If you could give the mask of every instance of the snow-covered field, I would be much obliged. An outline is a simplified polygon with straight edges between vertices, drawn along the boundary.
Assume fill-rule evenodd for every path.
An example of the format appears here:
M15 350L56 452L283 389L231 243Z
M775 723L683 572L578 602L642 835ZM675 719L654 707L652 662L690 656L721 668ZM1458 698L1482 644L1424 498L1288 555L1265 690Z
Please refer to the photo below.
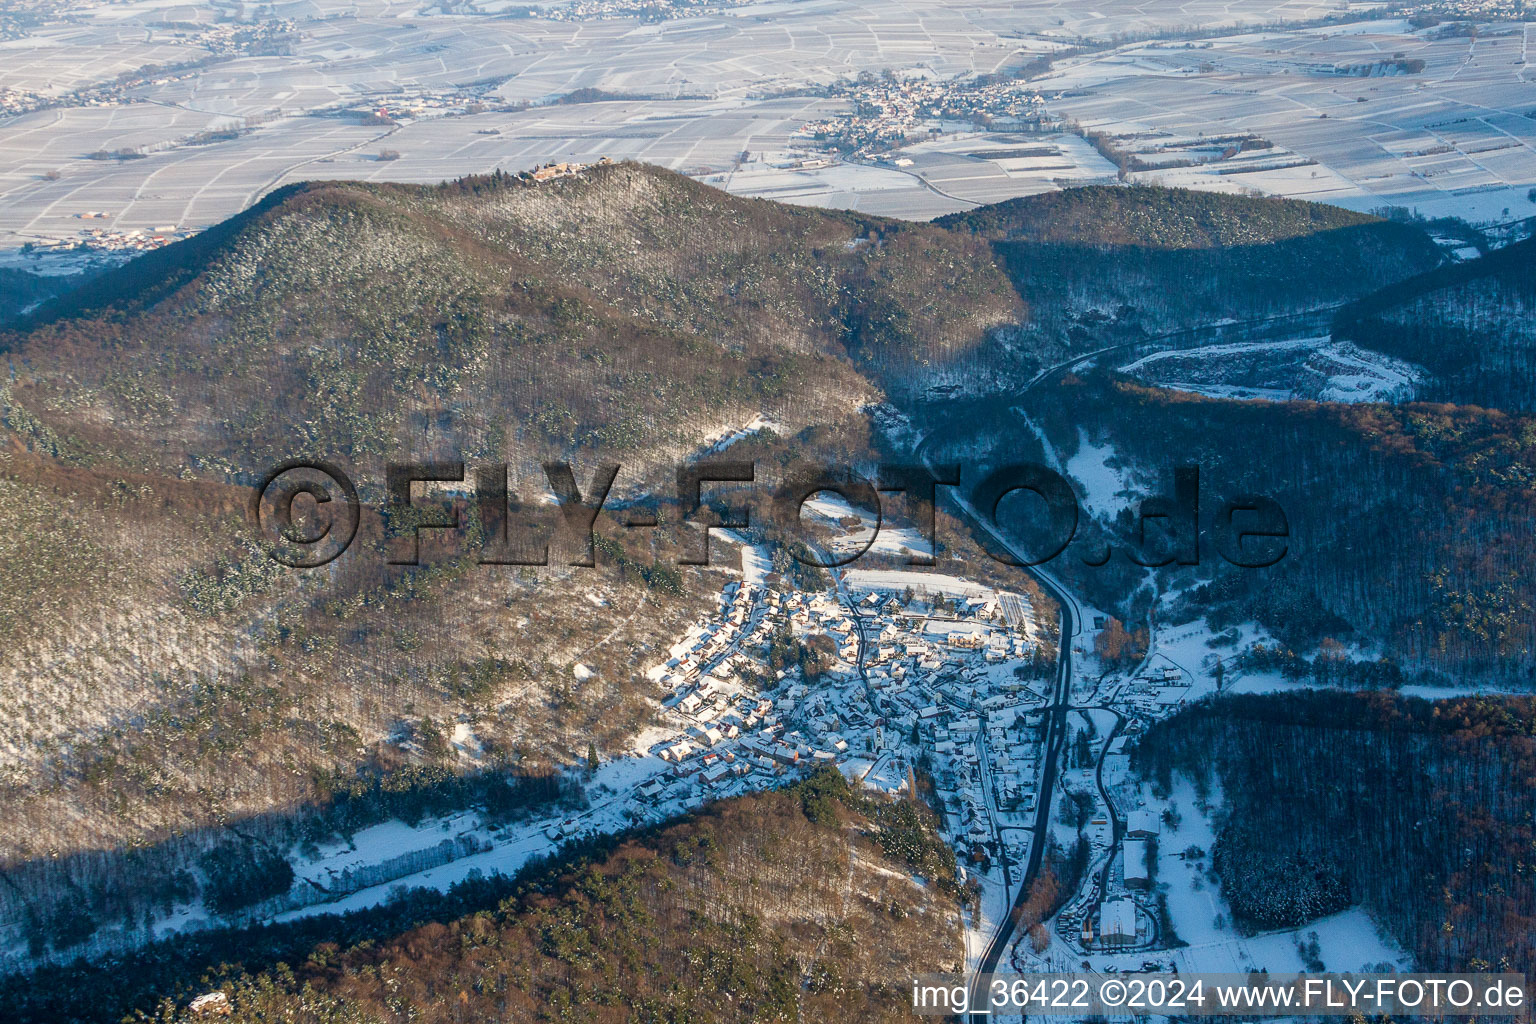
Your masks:
M1083 508L1099 519L1113 519L1120 509L1133 504L1145 491L1138 492L1133 472L1120 461L1111 445L1094 443L1083 428L1079 428L1078 450L1064 463L1067 474L1080 485Z
M1203 809L1189 780L1178 776L1168 802L1158 803L1145 790L1140 795L1155 813L1171 810L1179 824L1175 830L1164 821L1159 839L1158 885L1164 892L1171 922L1179 940L1186 944L1171 951L1096 954L1089 959L1095 969L1135 970L1150 955L1187 972L1302 972L1310 969L1298 946L1316 939L1319 958L1330 972L1410 969L1412 959L1382 934L1365 911L1357 907L1290 929L1243 936L1234 929L1218 883L1208 870L1209 854L1216 838L1212 819L1220 810L1219 793L1212 795ZM1182 852L1197 848L1204 856L1184 858Z
M862 592L874 592L897 593L909 588L920 592L941 593L948 597L975 597L987 593L987 587L955 575L931 572L851 568L844 573L845 582L850 589Z
M424 821L412 827L395 820L356 833L349 844L333 843L321 848L317 857L292 856L299 878L317 881L323 889L326 881L363 865L380 865L415 852L426 851L450 837L472 837L484 847L481 851L343 893L338 898L309 904L274 916L281 922L319 914L343 913L384 903L409 887L445 890L471 877L512 876L531 860L554 853L568 839L581 835L615 833L631 827L644 817L667 818L684 810L683 805L648 807L633 797L638 784L665 771L668 765L658 757L646 754L613 759L599 766L587 786L594 798L589 808L566 810L500 827L471 812Z
M833 536L830 542L831 553L838 558L859 554L931 558L934 548L929 540L913 527L885 520L881 521L877 531L872 513L854 509L840 494L823 490L811 496L802 505L802 521L808 520L831 532ZM840 524L852 519L860 520L858 526L844 526Z

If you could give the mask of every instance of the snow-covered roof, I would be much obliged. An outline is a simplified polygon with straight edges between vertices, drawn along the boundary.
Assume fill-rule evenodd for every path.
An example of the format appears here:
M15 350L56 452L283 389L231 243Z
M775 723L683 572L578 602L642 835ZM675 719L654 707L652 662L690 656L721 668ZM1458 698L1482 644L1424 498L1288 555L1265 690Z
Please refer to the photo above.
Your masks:
M1136 909L1134 901L1123 899L1103 903L1100 909L1100 935L1105 938L1134 938L1136 934Z
M1122 864L1124 877L1128 881L1136 880L1145 881L1150 879L1150 849L1147 841L1139 839L1125 839L1122 849Z

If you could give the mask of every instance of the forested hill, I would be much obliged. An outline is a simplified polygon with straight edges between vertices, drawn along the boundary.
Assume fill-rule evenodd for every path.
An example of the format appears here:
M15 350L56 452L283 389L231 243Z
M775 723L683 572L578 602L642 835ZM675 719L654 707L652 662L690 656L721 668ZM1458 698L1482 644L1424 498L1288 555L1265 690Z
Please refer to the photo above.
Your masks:
M1426 399L1523 412L1536 411L1536 238L1500 249L1478 259L1416 276L1358 300L1340 311L1336 335L1363 346L1422 365L1434 375L1422 393Z
M108 464L127 470L243 479L282 458L321 450L344 459L516 455L531 470L545 457L620 458L682 452L712 433L766 414L793 433L811 424L837 426L858 443L852 408L883 396L917 396L936 381L1003 389L1034 365L1101 336L1132 336L1227 317L1260 316L1352 298L1435 265L1435 248L1419 230L1314 204L1143 188L1087 188L1022 199L925 225L737 198L658 168L615 163L543 183L501 174L430 186L318 183L291 186L201 235L149 254L44 307L29 328L0 338L22 368L4 396L5 423L23 444L76 464Z
M74 854L192 837L159 874L197 856L199 827L330 803L337 793L382 785L436 788L466 769L443 735L473 721L489 768L555 761L624 742L653 713L642 651L682 633L721 587L717 574L679 571L670 532L618 531L632 549L584 574L556 566L547 572L479 568L466 531L416 567L389 566L378 544L384 463L417 460L507 464L514 498L537 503L549 487L541 463L569 459L584 494L597 461L624 466L612 497L632 496L641 482L670 497L674 465L754 423L772 424L746 446L844 464L873 458L863 406L885 397L876 368L946 362L1028 312L980 240L932 227L741 199L656 168L618 163L543 183L499 173L436 186L312 183L283 188L227 223L131 262L41 311L29 326L4 335L8 371L0 382L0 551L13 573L0 595L1 864L50 876L30 919L67 913ZM327 459L353 475L368 507L355 551L320 574L282 570L254 545L242 512L252 484L288 458ZM71 939L135 917L107 895L135 891L92 870L90 908ZM0 930L25 920L11 888L0 892ZM594 600L637 611L643 615L594 614ZM594 674L583 687L570 686L576 659Z
M1220 494L1264 494L1283 506L1289 527L1288 555L1272 568L1242 569L1228 566L1208 548L1200 570L1164 570L1167 587L1188 590L1177 609L1182 616L1211 615L1218 626L1257 619L1282 642L1271 667L1307 674L1304 656L1323 640L1377 644L1407 674L1429 667L1444 682L1498 681L1529 688L1536 663L1536 579L1531 508L1536 498L1536 423L1531 417L1472 407L1430 404L1394 405L1227 401L1146 386L1110 371L1070 376L1030 397L1029 409L1065 451L1075 451L1083 435L1112 444L1127 462L1144 469L1149 493L1171 493L1174 466L1198 465L1207 524ZM1086 587L1105 581L1107 570L1078 570ZM1120 528L1134 536L1127 502Z
M8 423L27 443L68 461L159 473L258 474L276 460L319 451L356 463L370 458L503 457L534 470L544 457L666 458L763 414L792 431L849 423L851 409L879 395L850 359L850 347L877 347L887 334L849 332L849 319L915 305L910 296L950 289L963 265L971 301L907 316L911 355L938 357L1022 316L1022 305L978 243L921 226L904 227L744 200L655 169L616 164L540 185L505 175L429 187L327 183L293 186L211 231L137 260L49 307L41 321L6 343L25 370L10 386Z
M976 233L991 240L1067 244L1107 249L1128 248L1169 251L1226 249L1306 240L1319 255L1343 241L1370 238L1374 246L1395 246L1420 259L1436 259L1426 236L1420 230L1327 204L1278 198L1241 196L1147 185L1130 186L1087 186L1022 197L939 218L937 222L948 228Z
M1342 302L1436 266L1442 258L1433 242L1419 229L1322 204L1283 199L1234 196L1149 186L1087 186L1025 197L938 219L937 224L987 239L1019 289L1037 311L1041 331L1050 336L1109 342L1176 330L1223 318L1246 319L1270 316Z
M0 893L0 924L12 938L50 932L57 956L99 933L142 925L127 876L157 878L156 899L185 897L181 871L213 843L201 830L228 821L276 846L312 814L327 823L345 794L454 793L460 774L567 764L593 743L605 752L624 747L653 711L652 653L712 605L722 577L678 568L674 534L598 527L629 546L590 570L488 571L477 565L467 526L413 567L387 564L376 507L386 460L508 461L513 492L531 505L547 491L541 461L571 459L584 489L600 459L625 465L615 497L638 478L669 495L671 466L766 421L732 453L776 466L792 455L867 467L875 457L867 405L885 401L914 411L935 384L1009 394L1041 364L1108 331L1137 332L1206 313L1186 296L1223 294L1217 316L1272 306L1246 296L1253 274L1222 277L1222 248L1147 248L1149 273L1122 271L1124 222L1153 232L1161 220L1126 221L1124 203L1208 211L1214 222L1256 224L1234 251L1320 253L1287 261L1282 308L1317 293L1357 295L1433 262L1422 234L1328 210L1304 224L1292 205L1151 190L1097 189L1007 206L1011 211L1066 203L1088 244L1067 264L1057 237L1007 241L981 221L920 224L741 199L656 168L619 163L544 182L499 173L431 186L329 182L292 186L200 236L145 256L52 305L3 339L9 373L0 382L0 549L15 585L0 589L1 866L21 884ZM280 572L253 542L242 511L259 476L289 457L326 458L355 474L367 505L357 547L322 573ZM1120 293L1135 315L1101 311L1055 270L1037 285L998 263L1003 244ZM458 723L471 724L486 757L466 766L447 741ZM1183 252L1207 259L1216 284L1156 261ZM45 925L63 915L75 926L59 935ZM1248 210L1285 214L1268 226ZM1359 235L1357 247L1318 240ZM576 661L592 673L572 686Z
M1366 906L1425 971L1526 971L1536 964L1536 878L1531 854L1536 845L1536 703L1529 698L1464 698L1436 703L1381 694L1304 693L1232 696L1199 705L1153 727L1133 749L1132 765L1166 791L1175 771L1186 775L1221 805L1225 815L1211 856L1237 925L1250 930L1291 927L1357 903Z
M558 1020L740 1022L772 1020L890 1022L910 1020L908 981L914 973L960 971L964 955L953 853L936 833L927 807L854 792L835 769L828 768L794 787L712 804L681 822L624 840L601 840L597 847L525 872L519 879L470 882L444 898L419 895L415 901L338 920L321 918L252 932L196 936L130 956L128 964L49 969L38 980L12 979L3 990L8 1020L33 1024L107 1024L137 1010L162 1023L210 1019L186 1010L192 996L215 989L232 998L231 1024L277 1021L317 1024L386 1020L449 1024Z

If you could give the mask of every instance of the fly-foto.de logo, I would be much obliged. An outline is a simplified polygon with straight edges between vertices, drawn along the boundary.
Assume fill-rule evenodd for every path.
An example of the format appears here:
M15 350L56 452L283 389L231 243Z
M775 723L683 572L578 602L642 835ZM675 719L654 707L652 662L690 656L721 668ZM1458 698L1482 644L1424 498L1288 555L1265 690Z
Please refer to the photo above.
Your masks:
M748 461L711 460L679 465L672 474L676 489L668 499L606 508L624 529L656 529L665 521L687 526L677 565L708 566L710 530L772 525L780 537L801 540L788 548L798 562L825 568L849 565L870 553L886 520L888 495L903 494L909 519L924 543L904 548L906 565L935 565L931 552L940 550L935 503L946 492L957 513L978 525L978 539L988 556L1007 566L1036 566L1061 557L1081 535L1084 519L1072 484L1052 468L1027 461L985 468L973 486L964 483L959 465L882 464L871 477L850 469L803 464L760 491L756 464ZM384 524L385 556L389 564L418 565L424 532L474 528L481 565L549 566L551 535L559 531L576 551L568 566L595 566L594 527L623 468L615 463L597 464L582 488L570 463L552 461L541 466L554 504L534 511L535 523L514 526L513 506L506 463L476 465L471 475L464 462L405 462L387 464L379 511ZM1175 468L1170 492L1127 502L1131 522L1123 535L1080 545L1074 556L1087 565L1104 565L1119 553L1140 566L1197 565L1209 550L1234 567L1261 568L1277 564L1288 551L1291 530L1282 506L1270 497L1248 493L1203 499L1198 466ZM251 500L250 516L274 560L299 569L327 565L347 550L358 534L362 507L357 486L340 466L320 460L293 460L279 465L266 475ZM814 495L830 493L864 515L858 536L850 543L830 545L805 533L801 510ZM444 505L423 496L430 485L449 486L461 500Z

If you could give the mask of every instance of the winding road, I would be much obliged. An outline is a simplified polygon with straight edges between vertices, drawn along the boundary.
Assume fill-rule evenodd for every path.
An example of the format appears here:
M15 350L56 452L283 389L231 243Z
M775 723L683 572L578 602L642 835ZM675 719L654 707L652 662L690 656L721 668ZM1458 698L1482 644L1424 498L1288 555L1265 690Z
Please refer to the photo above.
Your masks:
M1060 752L1066 732L1066 717L1070 707L1072 676L1072 645L1081 632L1081 608L1077 600L1046 571L1038 566L1025 566L1026 570L1058 604L1060 615L1057 672L1050 703L1046 709L1043 765L1029 855L1013 902L985 950L972 978L968 1006L985 1007L984 978L993 972L1012 941L1025 905L1042 868ZM995 526L975 513L966 498L957 491L954 504L960 516L1022 561L1026 557ZM1025 391L1053 371L1082 361L1082 355L1038 375L1025 385ZM991 1019L991 1012L972 1010L973 1024ZM927 463L926 439L918 445L918 455Z
M1061 626L1057 678L1045 721L1045 753L1030 853L1014 901L986 949L972 979L968 1007L986 1007L986 994L983 988L986 976L996 971L999 961L1011 943L1026 903L1041 869L1049 829L1053 787L1057 774L1057 763L1066 730L1066 716L1070 706L1071 678L1071 644L1079 629L1073 601L1046 574L1032 571L1033 575L1058 603L1061 611ZM991 1011L972 1011L973 1024L991 1019Z
M1040 566L1023 567L1060 606L1061 624L1057 673L1051 701L1046 710L1043 765L1029 856L1013 902L991 939L970 981L969 1002L971 1024L990 1022L996 1017L987 1009L985 979L994 972L1013 941L1023 909L1041 872L1061 750L1067 730L1067 716L1071 709L1073 645L1082 632L1082 606L1052 574ZM1038 384L1098 356L1118 352L1138 356L1161 350L1188 348L1228 341L1235 335L1248 339L1276 334L1295 335L1313 330L1327 330L1339 306L1330 305L1294 313L1243 321L1220 322L1079 353L1068 359L1042 369L1004 400L1011 406ZM959 488L951 491L958 516L1024 562L1026 556L990 522L977 514ZM1113 823L1110 856L1098 880L1101 896L1105 889L1116 846L1125 829L1102 782L1103 752L1096 767L1096 784ZM932 434L924 434L914 448L919 459L932 470L928 449ZM1103 744L1105 751L1126 722L1116 710L1117 724Z

